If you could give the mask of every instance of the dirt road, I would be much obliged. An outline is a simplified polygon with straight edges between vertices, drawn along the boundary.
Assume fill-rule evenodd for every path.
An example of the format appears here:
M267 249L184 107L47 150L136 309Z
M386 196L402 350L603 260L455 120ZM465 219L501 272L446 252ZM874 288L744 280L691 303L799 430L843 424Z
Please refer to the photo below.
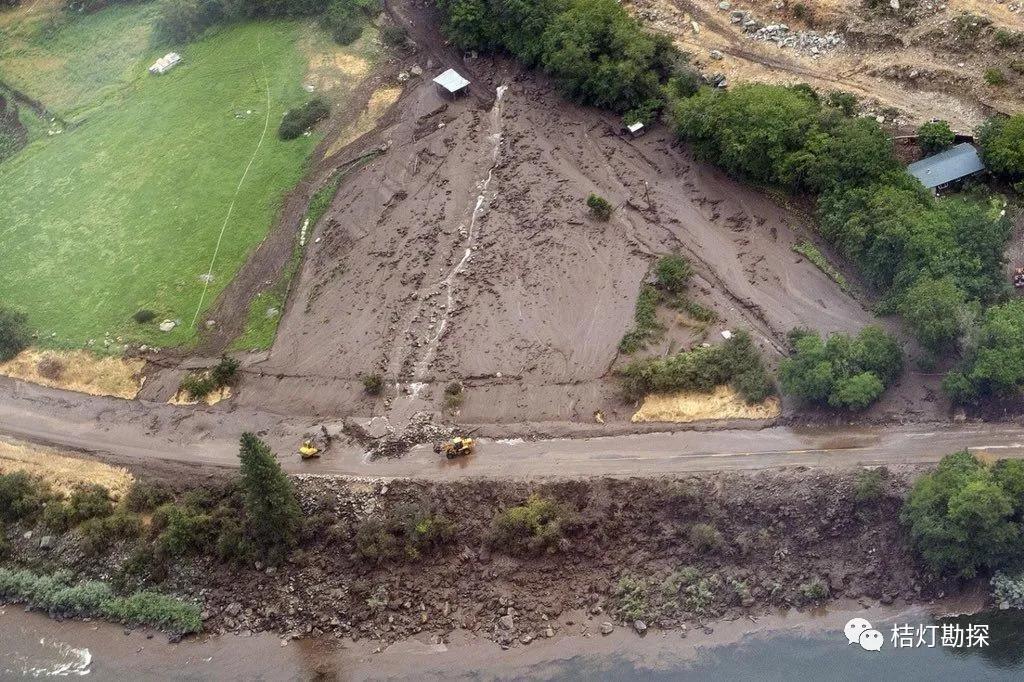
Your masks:
M777 427L758 430L689 431L577 439L538 440L484 440L475 456L449 463L423 445L400 459L366 461L360 448L339 443L322 459L304 463L293 453L302 433L315 425L312 420L270 414L248 409L200 410L153 403L83 396L0 378L0 435L85 451L127 463L159 462L234 468L237 462L237 439L244 430L256 431L276 449L286 470L297 473L448 479L479 476L518 478L599 475L654 475L690 471L773 468L783 466L843 466L927 462L966 447L1000 457L1024 457L1024 426L1007 424L922 424L894 427L839 427L804 429ZM337 433L342 424L327 422L327 429Z

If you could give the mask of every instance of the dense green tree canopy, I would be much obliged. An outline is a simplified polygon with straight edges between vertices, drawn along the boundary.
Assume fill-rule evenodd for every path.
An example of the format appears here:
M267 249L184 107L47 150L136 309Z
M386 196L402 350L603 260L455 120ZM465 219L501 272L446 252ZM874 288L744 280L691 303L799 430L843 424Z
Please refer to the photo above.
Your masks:
M241 438L240 461L241 486L244 496L246 530L256 548L265 556L271 559L280 559L296 541L301 524L300 509L291 482L285 474L268 446L252 433L245 433Z
M931 155L942 151L952 146L955 140L955 135L946 121L932 121L922 124L918 129L918 145L925 155Z
M978 139L981 153L987 167L990 171L1014 180L1024 178L1024 114L1017 114L1011 117L993 117L984 124L979 131Z
M974 340L974 349L967 357L961 369L948 375L943 386L953 399L959 402L966 402L990 396L1009 397L1020 396L1024 388L1024 300L1018 299L992 307L987 310Z

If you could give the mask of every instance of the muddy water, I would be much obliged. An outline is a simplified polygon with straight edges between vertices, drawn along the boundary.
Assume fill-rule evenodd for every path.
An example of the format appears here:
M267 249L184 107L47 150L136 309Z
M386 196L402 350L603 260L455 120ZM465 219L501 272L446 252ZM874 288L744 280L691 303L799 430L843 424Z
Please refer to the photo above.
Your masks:
M96 680L297 680L586 679L813 680L928 679L1010 680L1024 678L1024 615L1018 612L984 612L942 620L926 609L863 608L851 603L828 612L792 613L716 624L712 632L654 633L642 638L620 629L607 638L593 634L596 623L582 623L576 631L507 651L467 634L455 633L447 646L409 640L380 651L372 643L342 644L335 641L297 640L283 645L275 635L213 637L171 645L159 634L153 636L100 623L57 622L10 607L0 614L0 679L15 679L86 676ZM991 634L989 646L979 649L917 646L895 650L890 642L892 624L988 624ZM844 623L853 616L868 618L887 637L881 652L869 652L848 644L842 632Z

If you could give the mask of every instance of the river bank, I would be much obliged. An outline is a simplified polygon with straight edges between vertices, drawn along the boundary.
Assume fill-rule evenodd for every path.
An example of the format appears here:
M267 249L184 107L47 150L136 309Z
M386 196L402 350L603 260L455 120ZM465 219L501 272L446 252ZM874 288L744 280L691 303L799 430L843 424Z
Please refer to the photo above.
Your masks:
M215 548L173 557L142 572L129 558L146 538L114 541L100 553L86 554L77 530L52 538L42 548L39 529L15 526L8 535L12 547L4 566L42 571L71 568L79 579L111 580L131 590L150 586L201 605L206 633L275 633L286 640L327 637L374 642L378 648L422 635L434 644L447 644L458 630L507 648L521 648L584 628L589 632L703 630L708 623L761 617L784 608L810 608L845 599L899 606L926 603L952 593L956 586L939 584L921 571L904 541L898 510L918 467L902 467L891 470L824 470L702 474L668 478L603 478L534 482L475 479L447 482L298 476L293 478L306 523L299 546L278 566L219 561ZM559 508L556 535L537 552L513 547L495 535L495 519L511 509L529 509L534 499L547 500ZM446 528L441 540L429 546L415 545L403 529L409 519ZM177 496L216 501L230 495L230 483L195 483Z
M944 600L933 605L908 608L838 604L826 609L777 613L751 621L745 618L717 624L711 633L662 633L641 637L624 630L605 637L587 632L565 633L529 648L505 651L464 631L454 634L450 643L441 646L417 639L379 649L371 644L309 638L280 644L272 634L202 636L171 645L160 636L100 623L56 621L17 609L0 609L0 637L6 644L0 655L0 676L12 678L51 675L89 675L91 679L166 679L171 670L180 678L202 680L301 679L345 680L392 679L680 679L781 679L794 679L793 671L806 671L817 679L863 679L866 672L895 679L922 679L930 670L965 679L1012 679L1021 673L1021 648L1005 638L1024 626L1020 612L975 611L983 602L975 595L965 599ZM919 648L895 651L888 646L876 654L847 645L842 626L852 617L866 618L886 633L892 623L928 624L947 614L972 613L953 622L989 623L993 637L989 648L963 651Z

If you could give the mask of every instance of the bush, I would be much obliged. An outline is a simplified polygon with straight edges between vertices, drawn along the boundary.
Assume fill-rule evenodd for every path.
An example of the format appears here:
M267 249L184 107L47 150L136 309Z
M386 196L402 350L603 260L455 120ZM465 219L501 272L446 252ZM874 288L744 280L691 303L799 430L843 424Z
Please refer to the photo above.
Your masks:
M902 367L902 353L895 339L877 327L868 326L864 328L856 338L843 334L833 334L824 342L817 333L795 330L789 334L795 349L793 355L780 363L779 376L783 391L809 403L862 410L874 402L898 376Z
M747 332L735 332L730 339L719 345L706 348L702 347L665 358L646 358L633 361L619 372L623 387L624 396L629 400L638 400L650 393L688 391L711 392L718 386L728 384L750 403L758 402L774 392L774 388L760 357Z
M315 97L301 107L289 110L285 115L279 127L278 133L281 140L288 140L298 138L318 122L327 118L330 112L329 104L322 97Z
M618 347L620 352L624 354L631 354L645 348L648 343L656 339L665 328L657 320L657 306L660 298L657 290L649 285L642 285L634 313L634 323L632 328L628 330L621 340Z
M39 575L27 570L15 571L0 567L0 599L12 602L25 603L35 608L81 617L100 617L131 625L151 626L176 634L189 634L199 632L202 628L201 611L198 605L154 592L138 592L125 597L115 595L108 585L95 580L72 585L69 572L59 572L52 575Z
M444 392L444 405L450 410L456 409L461 406L464 400L464 392L462 382L454 381L446 385Z
M176 557L192 554L202 554L209 549L214 538L212 518L208 515L190 507L168 503L159 507L154 513L152 523L153 530L158 533L157 545L167 556Z
M856 96L849 92L843 91L832 91L828 96L826 101L829 106L839 110L846 116L851 117L855 115L858 102Z
M173 44L187 43L198 38L211 26L227 18L226 0L162 0L154 24L153 30L155 38L161 42Z
M490 545L494 548L513 555L520 553L535 555L558 552L566 544L565 533L574 522L573 514L564 506L553 500L532 494L525 505L508 508L498 513L493 520L489 540Z
M124 497L123 504L126 509L133 512L144 512L153 510L174 499L173 490L169 484L161 481L150 482L140 481L135 481Z
M948 122L944 121L933 121L922 124L918 129L918 145L924 154L931 155L942 151L952 146L955 140L955 134L950 128Z
M586 200L586 204L595 218L601 221L608 221L613 211L612 205L604 198L594 194L590 194Z
M223 355L219 362L211 371L211 378L218 389L233 384L236 378L240 363L238 360L224 356Z
M359 524L355 537L357 554L363 559L377 563L398 560L418 560L423 556L438 550L453 538L454 528L450 521L442 516L430 514L426 509L413 505L404 505L384 517L368 517Z
M989 68L984 73L984 80L988 85L998 87L1006 84L1007 79L1004 73L999 68Z
M24 519L33 519L41 512L51 495L48 486L42 481L32 477L23 471L16 471L9 474L0 475L0 521L15 522Z
M102 518L96 517L88 519L82 523L78 528L82 548L86 555L96 556L106 551L115 543L122 540L135 540L141 535L143 527L142 518L131 512L120 511L116 513Z
M685 289L694 273L692 266L687 259L677 255L669 255L659 259L655 267L655 273L658 285L666 291L677 294L682 293Z
M971 578L981 570L999 568L1020 557L1020 527L1014 520L1014 506L1005 490L995 478L991 470L966 451L944 457L934 472L923 476L915 483L901 514L901 519L908 529L912 545L929 569L937 573Z
M268 446L250 432L242 435L240 452L241 468L241 486L244 501L246 534L252 540L255 551L273 561L281 558L285 552L295 544L301 525L301 511L291 482L284 473Z
M404 47L408 41L408 34L405 28L401 26L389 24L383 27L380 32L381 38L385 45L393 47Z
M36 370L39 375L45 378L55 381L60 379L66 368L64 363L55 355L47 353L38 361Z
M372 374L363 376L362 382L365 392L371 395L379 395L383 389L383 377L379 374Z
M803 599L807 602L819 602L829 597L830 593L828 585L820 578L816 577L811 580L800 585L798 589Z
M31 336L27 327L27 316L21 313L0 305L0 362L5 362L15 357L23 350L28 347L31 341Z
M113 511L113 503L106 488L97 484L82 484L75 488L69 498L67 503L69 511L69 515L72 525L94 518L102 518L110 515Z
M721 549L723 542L720 532L714 527L707 524L699 523L691 526L688 533L690 541L696 551L701 552L712 552Z
M888 470L883 467L871 469L862 469L857 472L854 489L854 498L857 503L874 503L880 501L884 495L885 489L885 482L888 475Z
M191 400L196 401L202 400L212 393L234 384L241 362L223 355L218 364L208 371L201 373L191 373L184 378L179 387L179 391L184 391Z

